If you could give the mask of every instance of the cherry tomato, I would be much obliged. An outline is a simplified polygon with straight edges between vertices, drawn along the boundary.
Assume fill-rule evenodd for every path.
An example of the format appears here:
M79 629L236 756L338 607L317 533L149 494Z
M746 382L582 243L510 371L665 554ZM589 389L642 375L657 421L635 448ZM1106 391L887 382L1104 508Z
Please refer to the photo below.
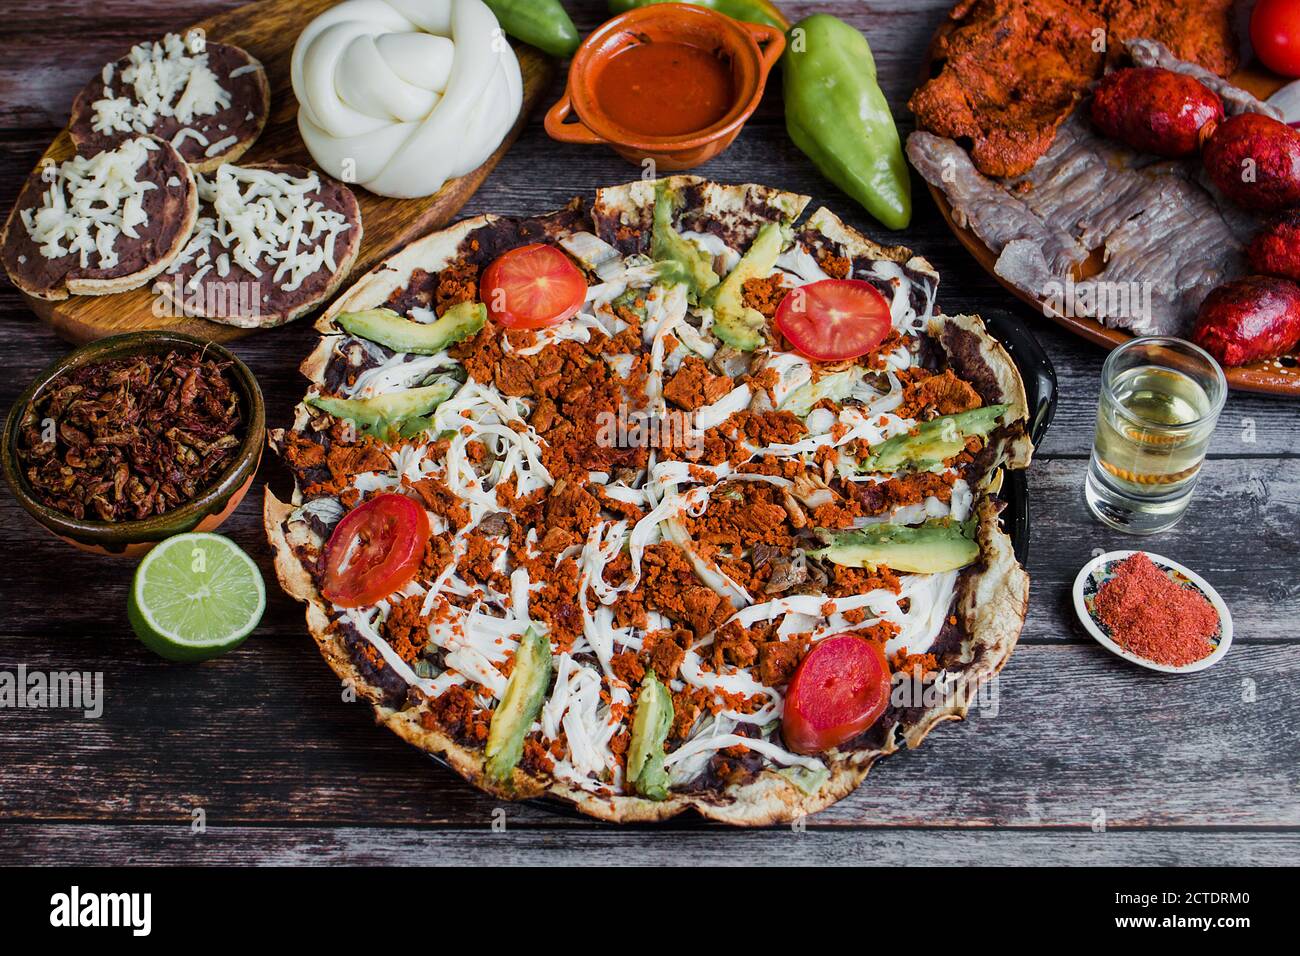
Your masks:
M511 250L494 260L484 272L479 292L494 322L510 328L539 329L563 322L578 311L586 297L587 285L582 273L564 253L550 245L535 243Z
M776 327L802 355L821 361L839 361L858 357L875 349L888 335L892 322L889 304L881 293L870 283L862 280L828 279L806 285L792 291L783 298L775 316Z
M1288 77L1300 77L1300 3L1295 0L1258 0L1251 17L1250 26L1251 41L1259 58L1270 70Z
M421 563L431 532L427 514L423 508L409 497L398 493L384 493L375 496L351 511L339 522L325 547L324 596L341 607L357 607L375 603L409 582Z
M887 662L881 647L850 632L821 639L798 666L791 680L785 701L782 734L787 747L796 753L815 754L834 748L863 732L878 720L889 703L891 679Z

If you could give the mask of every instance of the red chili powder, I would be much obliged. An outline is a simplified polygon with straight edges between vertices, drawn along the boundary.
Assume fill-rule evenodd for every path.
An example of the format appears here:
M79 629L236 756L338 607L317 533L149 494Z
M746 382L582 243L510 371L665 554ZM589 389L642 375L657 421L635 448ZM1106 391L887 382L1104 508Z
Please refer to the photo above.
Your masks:
M1216 633L1219 623L1218 613L1202 593L1173 580L1142 552L1136 552L1117 566L1114 575L1101 586L1094 601L1097 614L1110 631L1113 640L1123 648L1147 660L1171 666L1181 666L1203 659L1215 650L1208 639Z

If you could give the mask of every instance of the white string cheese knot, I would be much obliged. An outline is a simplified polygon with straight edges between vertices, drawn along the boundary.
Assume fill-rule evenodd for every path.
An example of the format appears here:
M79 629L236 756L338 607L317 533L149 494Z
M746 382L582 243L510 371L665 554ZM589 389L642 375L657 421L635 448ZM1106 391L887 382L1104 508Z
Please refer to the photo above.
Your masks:
M346 0L314 19L299 36L292 55L291 82L299 103L298 128L314 160L330 175L384 196L410 198L434 194L448 179L470 173L492 155L514 123L522 107L522 79L517 59L490 9L480 0Z

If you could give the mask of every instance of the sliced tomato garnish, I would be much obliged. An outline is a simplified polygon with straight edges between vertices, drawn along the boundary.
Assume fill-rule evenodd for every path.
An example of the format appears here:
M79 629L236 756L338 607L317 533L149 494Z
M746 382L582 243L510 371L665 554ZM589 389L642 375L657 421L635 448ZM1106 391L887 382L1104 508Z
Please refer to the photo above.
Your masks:
M817 361L841 361L867 354L881 344L889 333L892 323L889 303L871 283L862 280L828 279L806 285L791 291L783 298L774 318L779 332L802 354Z
M787 747L797 753L810 754L821 753L849 740L866 730L881 716L889 702L891 680L887 662L881 647L850 632L825 638L817 643L798 666L787 689L782 726L782 734Z
M338 524L325 547L324 596L339 606L354 607L372 604L403 586L413 578L422 560L431 532L427 514L424 508L407 496L397 493L382 493L371 498L348 513Z
M487 305L492 320L503 326L514 328L539 329L560 323L575 314L585 300L588 285L582 273L564 253L552 246L538 243L517 248L505 253L492 262L484 272L480 286L480 296Z

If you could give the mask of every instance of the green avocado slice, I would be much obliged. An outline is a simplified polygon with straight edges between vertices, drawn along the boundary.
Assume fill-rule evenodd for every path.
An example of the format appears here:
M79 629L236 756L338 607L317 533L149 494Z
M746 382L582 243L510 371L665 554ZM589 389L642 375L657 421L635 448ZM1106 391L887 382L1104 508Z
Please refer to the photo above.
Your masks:
M767 341L763 333L767 319L756 310L746 307L743 302L743 284L751 278L764 278L772 273L784 242L784 234L780 223L769 223L763 226L746 253L721 283L705 297L704 304L713 309L713 333L726 344L742 351L754 351Z
M915 434L898 435L879 444L861 465L859 470L869 472L894 472L908 470L926 470L963 451L967 439L974 436L985 437L996 427L998 419L1011 407L1006 404L998 404L955 414L941 416L920 425Z
M524 739L541 710L551 681L552 667L550 641L531 626L523 636L515 653L514 666L500 702L493 713L485 750L486 758L485 771L489 779L499 784L507 783L523 754Z
M974 562L980 554L979 544L974 540L975 521L960 523L947 518L929 520L918 526L879 524L851 531L822 531L832 541L828 547L810 553L810 557L826 559L837 565L858 568L874 568L885 565L895 571L930 574L960 569Z
M712 257L698 246L681 236L673 227L672 220L677 197L662 181L655 186L651 256L655 261L669 264L661 276L661 281L684 283L692 295L701 295L716 286L719 280L712 266Z
M633 720L626 769L627 780L640 796L653 800L660 801L668 798L668 774L664 767L665 753L664 746L673 718L673 708L671 696L666 686L660 682L653 671L649 671L642 681Z
M435 354L477 333L487 322L487 309L483 303L464 302L451 307L440 318L430 323L422 323L404 318L386 307L356 312L343 312L334 319L337 324L351 334L377 343L399 352L428 355Z
M459 389L460 383L449 376L443 376L426 386L401 390L364 399L348 399L325 397L309 397L306 403L337 417L351 421L361 433L385 441L414 437L431 427L430 417L432 412Z

